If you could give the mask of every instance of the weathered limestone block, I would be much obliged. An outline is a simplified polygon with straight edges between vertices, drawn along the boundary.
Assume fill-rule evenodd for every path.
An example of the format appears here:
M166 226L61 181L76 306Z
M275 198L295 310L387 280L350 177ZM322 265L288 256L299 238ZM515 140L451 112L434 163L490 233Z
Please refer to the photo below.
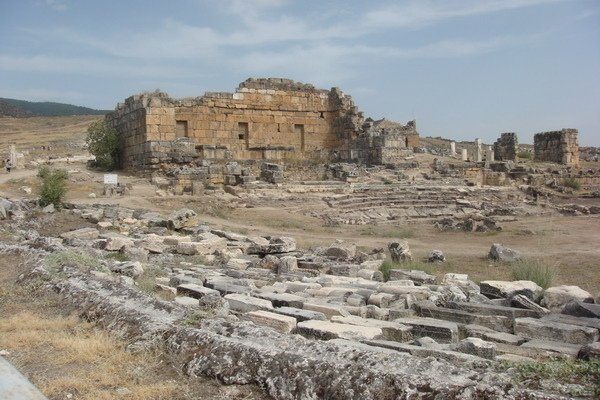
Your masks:
M245 314L245 317L256 324L272 328L278 331L285 333L289 333L293 331L296 327L297 322L295 318L288 316L271 312L265 311L252 311Z
M588 344L583 346L577 356L579 359L586 360L596 360L600 359L600 342L593 342L595 343Z
M229 304L231 310L245 313L252 311L264 310L268 311L274 309L270 301L257 298L242 294L232 293L224 296L225 300L227 300Z
M186 209L182 209L177 211L170 215L167 221L167 227L172 230L177 230L197 224L197 214L192 210Z
M382 329L382 338L386 340L401 342L406 342L412 340L412 327L389 321L385 321L362 318L354 316L345 317L337 316L332 316L331 322L354 325L370 327L377 327Z
M480 282L480 293L491 298L505 298L509 299L516 295L520 294L525 296L534 302L538 302L542 296L544 290L534 282L521 280L522 281L484 281Z
M338 240L329 247L325 251L324 255L331 258L342 260L348 260L353 258L356 254L356 245L352 243L343 241L342 240Z
M392 241L388 243L388 249L390 253L392 261L399 263L410 261L412 260L412 255L407 241Z
M571 301L564 306L561 312L563 314L579 317L596 318L600 318L600 304L592 304L584 302L578 301Z
M537 314L532 310L510 307L499 306L491 304L477 303L447 302L446 307L465 311L482 315L495 315L508 317L513 319L521 317L537 317Z
M381 328L337 323L326 321L309 320L297 323L297 332L305 336L316 339L325 340L340 338L344 338L354 340L378 339L382 337L382 332Z
M199 303L198 299L189 297L187 296L177 296L172 300L176 303L183 306L190 307L198 307Z
M599 337L599 333L598 329L581 326L576 326L560 323L540 320L532 318L516 318L514 326L514 334L531 339L544 339L553 341L557 341L575 344L585 344L597 341Z
M427 261L430 263L441 262L446 262L446 258L444 254L441 250L432 250L428 253L427 257Z
M434 275L427 274L426 272L418 270L394 269L390 269L390 281L400 280L404 280L408 279L420 284L435 284L436 278Z
M240 258L230 258L227 262L225 266L227 268L238 270L245 270L252 264L252 260Z
M552 311L556 312L560 312L564 306L566 304L572 301L580 301L593 304L594 300L590 293L576 286L569 286L563 285L561 286L551 287L545 290L543 298L541 301L541 305L548 308Z
M97 229L93 228L82 228L60 234L60 237L67 240L69 239L92 240L97 239L100 233Z
M521 259L521 255L519 251L509 248L495 242L491 247L488 256L492 260L506 262L513 262L517 261Z
M544 316L540 319L544 321L549 321L581 326L585 326L594 328L600 330L600 318L578 317L573 316L564 314L549 314Z
M272 254L292 252L296 250L296 240L290 237L283 237L266 237L267 243L264 242L264 240L258 241L254 241L253 238L250 238L253 242L246 252L249 254Z
M479 357L459 352L430 347L426 347L413 345L391 341L381 340L365 340L363 343L388 349L394 350L399 352L408 353L414 356L421 357L432 357L445 360L452 363L479 363L486 360Z
M218 251L225 251L227 248L227 242L225 238L214 237L216 238L206 239L199 242L180 242L177 247L177 251L179 254L190 255L209 255L213 254Z
M383 284L379 287L379 291L383 293L393 294L394 295L405 296L409 295L413 296L415 300L426 300L437 293L424 286L408 286L404 285L404 281L390 281Z
M496 356L496 344L488 342L476 337L467 337L459 342L458 344L451 346L451 349L457 351L464 353L473 355L487 359L494 359Z
M550 311L534 302L525 296L520 294L511 297L511 305L518 307L529 309L535 312L540 317L545 315L549 313Z
M178 246L180 243L185 242L190 242L192 241L191 237L187 236L164 236L163 239L163 244L171 246Z
M450 321L462 324L475 324L484 326L499 332L510 332L512 328L512 320L509 318L504 316L490 315L481 315L470 313L464 311L447 308L417 304L416 307L420 316Z
M136 261L131 262L127 262L117 263L110 268L112 272L118 273L132 278L136 278L144 273L144 270L140 262Z
M446 343L458 342L458 326L456 323L447 321L429 318L399 318L394 320L395 322L412 327L412 335L415 337L420 337L427 336Z
M518 346L527 341L527 339L510 333L502 332L498 332L487 327L479 325L473 324L468 324L461 327L461 332L464 332L464 336L471 337L476 337L492 342L503 343Z
M257 292L252 295L259 298L270 301L274 307L290 307L300 309L303 307L304 303L307 299L303 297L292 294L286 293L258 292Z
M104 248L104 250L111 251L118 251L122 250L125 246L133 246L134 244L133 240L129 239L130 238L116 237L109 237L106 241Z
M343 307L330 304L329 305L312 303L310 302L305 302L303 306L304 310L314 311L322 313L326 315L329 320L334 316L350 316L349 312L343 309Z
M205 296L210 295L221 295L218 291L196 284L192 283L185 283L177 286L177 294L180 295L194 298L199 299Z
M583 345L577 344L573 344L548 340L533 339L522 344L521 347L525 348L541 350L548 352L561 354L573 359L577 358L579 352Z
M320 320L324 321L327 320L327 316L324 313L320 312L301 309L290 307L278 307L271 311L276 313L293 317L299 322L309 320Z

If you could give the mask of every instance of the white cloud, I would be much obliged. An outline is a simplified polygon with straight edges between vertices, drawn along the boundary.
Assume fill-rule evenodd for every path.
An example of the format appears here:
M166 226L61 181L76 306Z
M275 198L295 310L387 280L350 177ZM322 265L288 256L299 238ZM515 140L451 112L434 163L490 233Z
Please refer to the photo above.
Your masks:
M58 11L62 11L67 9L67 6L64 1L60 0L45 0L45 4L53 9Z
M555 2L563 0L454 0L450 1L430 0L413 0L404 3L388 5L367 13L363 25L364 29L401 28L416 28L442 21L446 19L483 14L487 14Z

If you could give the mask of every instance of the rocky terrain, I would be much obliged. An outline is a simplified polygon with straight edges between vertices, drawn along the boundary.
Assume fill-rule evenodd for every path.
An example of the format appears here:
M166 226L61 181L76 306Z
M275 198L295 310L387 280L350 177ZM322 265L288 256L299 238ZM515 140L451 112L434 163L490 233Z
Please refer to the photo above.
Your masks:
M565 382L557 377L521 380L516 365L556 360L597 359L599 353L600 299L575 286L560 286L544 289L530 281L483 281L475 283L465 274L449 273L440 278L411 268L412 253L406 241L390 240L387 249L358 250L355 244L338 240L325 247L301 250L293 237L246 235L205 226L193 210L183 209L164 216L158 212L105 205L68 205L64 211L41 210L32 202L6 199L2 201L3 253L28 253L32 268L20 281L43 280L40 290L57 291L65 302L75 304L81 316L128 340L130 349L160 349L176 357L186 375L209 375L229 384L257 383L273 398L499 398L565 398L597 395L594 381ZM84 228L50 232L43 227L66 218L80 218ZM489 258L515 261L520 253L496 244L490 250ZM432 250L428 259L433 263L444 261L444 253ZM393 264L388 271L381 267L388 256Z

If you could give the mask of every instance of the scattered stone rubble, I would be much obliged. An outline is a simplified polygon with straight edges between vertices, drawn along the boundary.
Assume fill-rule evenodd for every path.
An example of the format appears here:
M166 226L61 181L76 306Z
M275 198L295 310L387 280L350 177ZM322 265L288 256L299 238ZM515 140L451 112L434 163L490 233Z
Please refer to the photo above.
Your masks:
M65 232L56 238L27 233L23 245L41 252L70 251L82 252L107 261L106 254L121 253L138 257L134 262L103 261L109 269L84 273L65 265L60 278L50 283L69 300L79 304L89 317L131 339L132 346L165 346L172 353L186 355L185 371L191 375L202 374L218 377L226 383L259 383L275 398L314 398L324 396L338 398L394 398L405 396L448 398L560 398L555 394L513 385L509 375L490 369L495 360L571 359L597 357L600 323L600 304L595 304L592 295L576 287L560 286L545 290L531 281L483 281L478 285L463 274L446 274L441 282L419 270L391 269L389 281L383 283L379 269L383 261L381 252L359 253L354 244L339 242L317 251L298 250L294 238L278 236L257 237L219 230L200 224L193 212L181 210L166 218L151 212L108 206L73 206L68 212L78 214L98 227ZM151 268L161 268L165 275L155 279L156 293L167 295L172 301L155 300L131 288ZM411 258L407 243L395 240L388 245L393 259L400 262ZM194 328L180 324L196 315L203 316ZM509 251L494 245L496 254L505 254ZM444 255L432 252L432 259L439 260Z

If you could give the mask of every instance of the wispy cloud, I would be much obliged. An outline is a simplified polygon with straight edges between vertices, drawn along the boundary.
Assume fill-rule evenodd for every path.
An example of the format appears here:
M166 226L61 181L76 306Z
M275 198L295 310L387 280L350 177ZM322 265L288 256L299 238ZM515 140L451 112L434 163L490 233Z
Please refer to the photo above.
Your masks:
M45 0L45 4L55 10L60 11L66 10L68 8L65 2L61 0Z
M367 29L396 28L417 28L429 25L453 18L486 14L556 2L564 0L456 0L449 1L430 0L412 0L405 3L387 5L371 11L367 13L362 26Z

